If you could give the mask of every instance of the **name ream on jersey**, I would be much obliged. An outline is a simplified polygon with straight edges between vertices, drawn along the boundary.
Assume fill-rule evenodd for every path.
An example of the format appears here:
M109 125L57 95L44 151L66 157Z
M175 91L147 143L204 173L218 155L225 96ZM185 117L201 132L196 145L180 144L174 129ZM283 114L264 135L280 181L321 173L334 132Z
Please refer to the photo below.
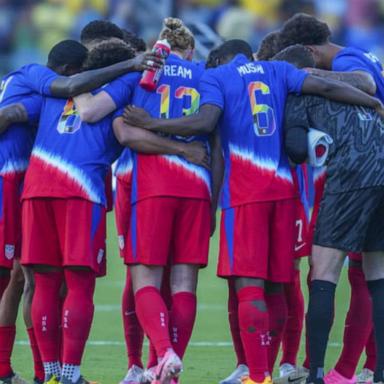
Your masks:
M236 68L241 76L248 74L255 73L259 73L264 74L264 70L262 66L258 64L252 63L248 63Z
M179 65L165 65L163 70L163 74L166 76L175 77L181 77L187 79L192 79L192 70L181 66Z

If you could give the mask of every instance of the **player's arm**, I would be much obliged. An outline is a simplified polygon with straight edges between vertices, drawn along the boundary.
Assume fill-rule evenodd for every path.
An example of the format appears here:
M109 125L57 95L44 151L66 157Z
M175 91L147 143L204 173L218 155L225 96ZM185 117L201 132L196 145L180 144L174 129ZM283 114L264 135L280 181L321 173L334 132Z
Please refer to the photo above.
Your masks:
M124 111L123 118L127 124L143 128L152 131L157 131L170 134L182 136L192 136L212 133L215 128L220 117L222 111L218 106L211 104L204 104L200 109L198 113L180 118L170 119L160 119L152 118L144 109L133 106L128 106Z
M102 91L94 95L90 93L85 93L75 97L74 101L78 115L82 121L90 123L94 123L100 120L106 116L117 108L116 104L112 97L105 91Z
M22 103L14 103L0 109L0 133L3 133L11 124L15 123L19 123L28 122L28 117L29 119L28 113L26 109Z
M315 94L329 99L335 101L348 104L366 106L375 109L384 118L384 108L381 102L377 98L373 97L358 89L348 84L315 76L309 75L304 80L301 92L304 94Z
M354 87L359 89L362 91L371 95L375 95L377 87L373 77L370 73L364 71L342 72L330 71L314 68L307 68L306 71L313 75L328 79L333 80L344 82L349 84Z
M71 97L94 90L111 81L118 77L130 72L142 71L148 69L159 68L164 62L152 53L147 53L136 56L135 58L118 63L112 65L104 68L86 71L69 77L61 76L52 81L50 88L51 95L55 97L66 98Z
M159 154L178 155L183 157L190 162L209 168L209 158L207 150L203 144L199 142L185 143L165 138L143 129L132 126L126 124L120 116L114 120L113 125L114 134L121 145L126 146L137 152L148 154Z
M224 161L221 144L220 137L218 129L216 129L211 138L211 161L212 183L212 189L211 212L211 237L214 233L216 228L216 213L220 196L220 193L223 181L224 173Z

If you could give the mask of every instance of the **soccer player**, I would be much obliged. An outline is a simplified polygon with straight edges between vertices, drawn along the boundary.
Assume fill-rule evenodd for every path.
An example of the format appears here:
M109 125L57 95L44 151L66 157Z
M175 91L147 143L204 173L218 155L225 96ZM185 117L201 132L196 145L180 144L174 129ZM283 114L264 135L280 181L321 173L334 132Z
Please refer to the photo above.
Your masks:
M273 31L266 35L261 42L258 50L256 54L256 56L257 60L261 61L265 61L269 60L281 50L280 43L280 31Z
M298 14L286 22L283 28L282 36L283 44L288 45L295 43L302 43L313 53L317 66L323 69L315 69L311 71L315 74L346 81L370 94L375 94L380 100L384 100L384 80L382 74L383 68L376 56L371 53L355 48L338 46L330 42L330 31L327 25L311 16L303 14ZM353 371L346 366L338 365L338 369L343 371L342 373L335 370L330 371L324 380L329 376L333 383L338 380L344 381L353 377ZM377 287L382 283L379 282L370 284L373 288L372 298L377 295ZM330 321L323 323L324 330L324 334L328 334L325 328L329 327ZM384 367L384 355L380 364ZM332 287L328 295L333 296ZM333 280L337 280L337 276L333 276ZM337 72L329 72L330 69ZM322 306L323 310L327 308ZM322 360L319 358L318 363ZM332 297L328 298L332 301ZM352 336L356 337L356 333ZM358 343L362 345L365 343Z
M295 202L296 192L287 158L282 148L282 118L287 94L304 92L326 95L337 100L374 107L381 111L381 102L351 87L314 77L285 63L253 62L251 47L245 41L231 40L221 46L219 63L224 65L206 72L200 83L202 98L199 112L189 117L167 120L150 118L144 110L131 106L127 108L124 116L127 123L153 130L180 135L202 134L213 131L219 123L225 163L225 172L222 201L223 209L221 240L218 271L219 276L233 279L239 303L238 313L242 340L250 376L242 381L247 384L271 381L269 374L268 347L270 342L268 316L264 293L265 280L281 283L291 281L293 269Z
M124 40L124 31L115 24L107 20L93 20L86 25L82 30L80 36L80 41L87 49L91 49L101 42L113 38Z
M381 150L382 136L379 129L383 124L379 116L371 110L337 104L314 97L292 98L287 105L291 113L287 114L286 125L288 132L292 130L297 139L299 127L312 127L323 130L332 136L335 142L329 156L327 168L327 179L316 228L312 258L312 278L309 308L307 318L310 355L310 375L307 382L322 383L325 351L333 316L334 292L347 249L358 252L363 251L363 260L365 276L373 299L373 316L376 335L376 340L380 340L382 323L380 319L382 306L377 304L376 295L381 286L382 235L375 223L382 216L381 197L384 173L369 164L380 164L383 155ZM373 382L382 382L381 349L378 345L377 363ZM362 130L371 140L361 140ZM348 124L349 129L345 129L344 124ZM303 115L303 107L307 113Z

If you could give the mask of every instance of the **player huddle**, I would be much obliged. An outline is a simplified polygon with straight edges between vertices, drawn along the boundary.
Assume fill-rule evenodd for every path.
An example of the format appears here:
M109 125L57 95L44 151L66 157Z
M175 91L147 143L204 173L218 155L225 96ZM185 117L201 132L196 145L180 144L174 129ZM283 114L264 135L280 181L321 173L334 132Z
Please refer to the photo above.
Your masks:
M106 212L112 208L111 166L117 159L115 211L120 253L127 270L122 309L129 369L121 384L174 384L182 381L183 358L192 333L197 310L196 291L199 269L207 265L210 236L215 232L217 205L221 205L220 247L217 274L228 281L228 310L230 327L237 359L237 369L221 384L269 384L280 346L284 349L277 383L299 382L335 384L356 383L355 368L366 344L371 356L359 382L384 383L384 230L380 220L383 214L384 158L383 146L384 84L381 65L375 56L362 50L334 45L327 25L308 15L298 14L264 39L255 57L247 41L230 40L212 50L206 62L193 62L195 37L179 19L167 18L158 38L168 42L171 52L165 62L153 53L145 53L145 42L107 21L93 21L83 29L80 42L65 40L52 48L46 65L28 64L3 78L0 100L0 384L24 384L28 383L12 371L11 357L15 336L15 319L24 289L24 316L34 360L34 384L89 384L79 369L93 319L93 297L97 277L105 275ZM333 318L335 289L346 254L350 254L351 305L346 324L343 352L335 368L324 376L324 358ZM304 319L304 303L300 285L299 260L311 254L309 280L310 298L307 316L307 358L302 367L296 362ZM139 85L143 70L162 71L155 92L148 91ZM141 357L144 335L151 341L146 370Z

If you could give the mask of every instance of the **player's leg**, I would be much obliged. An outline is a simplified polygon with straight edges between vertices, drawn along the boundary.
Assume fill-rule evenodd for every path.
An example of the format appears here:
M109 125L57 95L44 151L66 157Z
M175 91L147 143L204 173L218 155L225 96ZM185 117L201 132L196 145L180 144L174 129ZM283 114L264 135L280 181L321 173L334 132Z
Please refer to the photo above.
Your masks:
M349 311L346 316L342 352L336 365L334 370L331 370L324 378L325 382L334 383L338 382L347 383L356 383L356 378L354 375L361 355L365 346L371 330L372 319L370 298L364 274L362 270L361 255L357 255L349 254L349 261L348 276L351 288L351 295Z
M372 301L372 317L373 321L377 355L376 356L376 362L373 382L375 383L384 382L384 326L383 328L384 320L384 302L382 298L384 297L384 252L370 252L363 254L363 263L364 273L367 280L368 287Z
M11 277L7 288L4 293L0 303L0 381L15 376L11 366L11 357L16 334L16 327L15 325L18 311L23 291L24 279L22 271L19 262L15 260L14 263L14 267L11 273Z
M373 383L373 376L376 364L376 350L375 339L373 329L371 326L371 332L365 349L366 355L366 360L362 370L357 376L357 383L360 384Z

